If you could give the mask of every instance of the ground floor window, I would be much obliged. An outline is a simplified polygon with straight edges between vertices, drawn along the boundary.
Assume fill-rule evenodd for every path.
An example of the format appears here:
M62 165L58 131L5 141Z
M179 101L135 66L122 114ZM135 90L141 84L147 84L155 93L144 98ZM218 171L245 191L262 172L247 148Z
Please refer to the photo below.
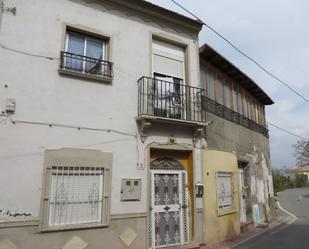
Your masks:
M91 154L94 156L94 160L98 163L99 159L95 159L95 154L90 152L88 159L87 152L82 156L75 156L69 153L67 158L60 154L58 159L56 149L54 154L49 161L47 155L47 163L44 188L44 194L42 204L42 230L47 230L70 229L95 226L102 226L108 224L110 195L110 163L105 164L103 159L101 165L94 165L91 161Z
M218 172L217 175L217 206L219 211L224 210L232 209L233 207L233 191L232 178L233 174L230 172Z
M49 212L48 223L49 227L67 226L69 225L91 223L101 223L103 198L104 168L72 167L52 167L51 177L50 192L48 204L49 204Z

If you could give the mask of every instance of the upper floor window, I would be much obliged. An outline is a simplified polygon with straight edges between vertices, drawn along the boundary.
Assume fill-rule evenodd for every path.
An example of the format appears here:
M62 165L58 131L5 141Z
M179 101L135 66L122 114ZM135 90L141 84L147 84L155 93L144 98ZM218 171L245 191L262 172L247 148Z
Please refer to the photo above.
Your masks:
M67 31L66 38L65 51L62 52L60 69L66 71L82 74L88 76L95 76L107 79L112 79L112 63L108 61L107 62L108 54L107 55L108 39L99 38L92 36L87 35L77 32Z
M231 82L230 80L226 80L225 83L225 106L230 109L231 109L231 91L232 93L231 89L232 91L231 86Z
M204 76L200 76L201 82L201 87L206 89L206 96L210 99L215 101L221 105L223 105L227 108L232 110L244 116L248 119L254 121L259 124L265 126L265 119L264 106L258 102L254 97L239 84L235 81L232 80L223 73L218 70L206 62L202 62L200 66L200 74L207 74ZM213 112L217 110L212 103L209 107Z
M239 111L239 106L238 101L239 103L238 98L238 89L236 84L233 84L233 109L235 112L239 112L238 109Z
M210 69L208 69L207 72L207 81L208 89L207 94L210 99L215 100L215 79L214 75L215 76L214 72Z
M152 66L153 76L156 74L165 75L184 80L185 78L185 52L184 48L175 44L167 42L157 39L153 39L152 44Z
M219 77L218 76L217 83L217 100L219 104L223 105L224 103L224 87L223 78Z

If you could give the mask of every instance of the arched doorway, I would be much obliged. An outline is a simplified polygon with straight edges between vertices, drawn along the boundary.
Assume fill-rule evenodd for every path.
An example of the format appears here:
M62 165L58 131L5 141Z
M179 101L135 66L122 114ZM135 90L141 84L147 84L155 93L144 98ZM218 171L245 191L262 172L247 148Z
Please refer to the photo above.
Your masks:
M189 242L189 233L188 224L189 220L188 211L188 195L186 187L187 183L187 174L183 166L179 161L172 157L160 157L150 162L151 182L151 199L150 208L151 212L150 219L150 237L151 247L155 248L174 245L181 245Z

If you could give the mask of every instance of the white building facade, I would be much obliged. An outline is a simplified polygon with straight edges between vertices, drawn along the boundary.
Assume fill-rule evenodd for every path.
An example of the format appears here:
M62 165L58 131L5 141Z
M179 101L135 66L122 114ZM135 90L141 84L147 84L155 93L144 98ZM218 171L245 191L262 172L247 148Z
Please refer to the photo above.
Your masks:
M49 1L35 0L28 1L14 0L5 0L1 1L0 41L0 148L1 173L0 178L0 241L7 247L12 244L19 248L67 248L74 244L85 248L144 248L188 244L198 244L203 242L202 201L196 190L201 181L201 148L206 145L202 134L206 123L200 109L199 68L198 34L202 25L196 21L143 1L132 0L88 1L62 0Z

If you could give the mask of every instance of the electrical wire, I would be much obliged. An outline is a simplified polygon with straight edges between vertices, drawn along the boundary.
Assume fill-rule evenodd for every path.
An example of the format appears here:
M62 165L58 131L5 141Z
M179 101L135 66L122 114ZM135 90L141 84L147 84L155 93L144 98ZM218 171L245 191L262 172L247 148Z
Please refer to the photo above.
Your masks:
M303 140L308 140L309 142L309 138L306 138L296 134L292 132L278 126L272 123L268 122L266 123L282 131L295 137L299 138Z
M131 134L112 129L93 128L89 127L83 127L68 125L52 123L35 122L29 121L14 120L10 119L12 123L23 123L43 125L63 127L66 128L73 128L81 130L83 129L86 130L100 131L111 132L129 136L138 136L135 134ZM257 63L250 57L240 50L227 39L224 37L214 29L205 23L194 14L179 4L174 0L170 0L188 13L196 18L206 26L209 28L228 43L235 49L249 59L254 62L265 71L264 68ZM30 56L42 58L50 60L57 60L60 58L46 56L23 51L6 47L0 43L0 47L7 50L18 53ZM308 140L307 138L297 135L285 129L273 124L268 121L268 124L278 129L298 138ZM122 74L126 78L130 80L135 81L134 76L126 72L119 67L115 67L115 70ZM292 91L296 94L299 94L295 90L291 88ZM308 100L301 95L300 95L304 100L308 102ZM278 77L277 80L281 81ZM5 115L0 115L1 116L7 116ZM286 86L290 88L290 87L288 85ZM281 83L285 84L284 82Z
M190 11L174 0L171 0L172 2L189 14L195 18L209 29L218 36L226 42L234 49L239 53L248 59L261 69L263 71L271 77L286 87L296 95L302 99L306 102L309 103L309 99L307 98L299 92L294 89L286 82L282 80L271 72L250 56L244 52L230 41L209 25L207 24L196 15Z
M37 54L23 51L20 50L7 47L0 43L0 47L3 49L11 51L17 53L30 56L35 57L42 58L50 60L58 60L61 59L57 57L53 57L42 55Z
M138 136L136 135L138 134L133 134L120 131L115 129L97 128L81 126L70 125L55 123L41 122L33 121L15 120L10 118L10 121L14 124L25 124L42 125L51 127L56 126L54 127L71 128L81 130L101 131L104 132L110 133L111 132L116 133L122 135L134 137Z
M120 142L132 141L134 139L130 138L126 138L122 139L118 139L101 142L93 144L82 145L78 145L62 146L63 147L73 147L84 148L101 145L110 144ZM8 155L6 156L0 157L0 159L6 159L17 158L34 156L41 155L46 151L43 150L41 151L32 152L21 154Z

